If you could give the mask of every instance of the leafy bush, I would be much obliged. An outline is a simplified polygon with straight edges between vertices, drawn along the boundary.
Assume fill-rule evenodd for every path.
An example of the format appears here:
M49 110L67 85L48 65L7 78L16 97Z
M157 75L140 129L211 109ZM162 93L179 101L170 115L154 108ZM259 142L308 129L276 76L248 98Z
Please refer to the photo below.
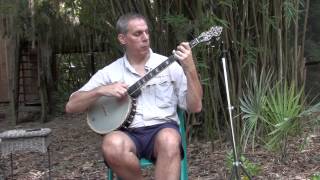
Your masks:
M267 98L267 102L264 110L266 115L265 119L269 122L268 126L267 147L272 150L281 150L282 156L283 158L286 154L287 140L289 135L295 135L301 132L302 128L300 128L301 122L299 115L303 110L304 106L304 102L302 97L303 93L303 89L298 90L294 82L292 82L290 86L285 82L276 84L274 88L269 91Z
M252 151L254 151L255 141L256 138L260 138L260 135L265 131L264 128L267 127L267 120L265 119L264 110L267 100L267 92L271 82L272 73L270 71L266 74L262 70L259 79L254 71L253 76L246 84L246 89L240 101L240 108L243 114L242 118L244 121L243 129L241 135L241 141L243 145L243 150L247 149L246 148L248 143L251 143L252 147Z
M320 115L314 116L315 112L320 112L320 103L309 107L305 106L304 88L299 89L294 80L290 84L284 81L280 81L275 83L271 81L272 74L268 72L265 76L263 71L258 79L254 74L253 80L247 83L247 90L244 91L244 95L240 100L240 107L243 114L242 118L244 121L241 139L243 150L245 150L248 144L252 143L252 150L254 150L255 139L259 139L268 149L281 153L281 160L286 156L288 136L297 136L302 133L305 127L316 127L313 125L319 125L320 120Z

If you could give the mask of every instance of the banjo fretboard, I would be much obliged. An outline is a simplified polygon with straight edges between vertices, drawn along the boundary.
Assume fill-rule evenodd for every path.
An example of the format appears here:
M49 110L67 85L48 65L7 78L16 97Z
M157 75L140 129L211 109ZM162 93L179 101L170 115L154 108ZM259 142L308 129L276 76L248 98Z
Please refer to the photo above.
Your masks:
M128 93L130 96L135 98L135 97L139 96L140 92L140 90L147 82L160 73L170 65L178 59L173 55L170 56L170 57L155 68L147 73L136 82L128 88ZM202 34L198 37L189 42L190 47L192 48L202 42L206 42L210 41L212 37L216 37L216 40L218 40L222 30L222 27L216 26L214 27L212 27L209 31L201 33Z

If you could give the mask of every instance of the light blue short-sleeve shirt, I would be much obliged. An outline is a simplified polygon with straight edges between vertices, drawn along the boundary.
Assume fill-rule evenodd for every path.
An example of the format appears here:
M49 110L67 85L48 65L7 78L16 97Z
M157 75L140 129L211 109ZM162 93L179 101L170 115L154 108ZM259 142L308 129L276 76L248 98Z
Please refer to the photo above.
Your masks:
M137 107L134 119L130 127L134 128L139 127L148 126L165 122L171 120L179 122L176 110L179 107L186 110L186 104L187 82L185 75L181 66L176 62L175 62L145 84L141 89L141 93L137 100ZM125 54L123 57L118 59L114 62L95 73L87 83L77 91L89 91L97 87L117 82L123 82L130 86L140 79L141 77L129 63ZM155 68L168 58L166 57L155 53L154 54L150 48L150 57L145 66L145 70L148 72Z

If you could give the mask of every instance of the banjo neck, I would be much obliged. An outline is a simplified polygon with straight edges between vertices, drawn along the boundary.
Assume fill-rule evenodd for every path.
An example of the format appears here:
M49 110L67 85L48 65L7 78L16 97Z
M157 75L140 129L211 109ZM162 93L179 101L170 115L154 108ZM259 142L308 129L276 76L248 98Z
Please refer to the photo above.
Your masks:
M130 96L135 98L135 97L139 96L140 92L140 89L149 81L154 77L160 73L170 65L177 60L176 59L172 54L170 57L155 68L150 71L142 77L136 82L128 88L128 93Z
M170 57L155 68L146 74L136 82L128 88L128 93L131 97L135 98L139 96L141 92L141 90L140 90L147 82L160 73L170 65L178 59L173 55L170 56ZM222 27L218 26L212 26L210 30L202 33L196 38L189 42L190 47L192 48L199 44L199 43L206 42L210 42L213 36L217 42L220 38L220 35L222 31Z

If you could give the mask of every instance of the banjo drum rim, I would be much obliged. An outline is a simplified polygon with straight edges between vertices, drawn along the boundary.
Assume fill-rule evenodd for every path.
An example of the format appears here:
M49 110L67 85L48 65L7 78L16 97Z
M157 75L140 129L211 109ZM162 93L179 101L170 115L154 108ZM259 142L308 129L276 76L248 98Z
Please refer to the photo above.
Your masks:
M103 135L107 134L118 129L125 123L127 119L130 114L132 107L132 97L128 96L127 97L128 101L126 102L128 102L128 106L127 111L125 115L125 118L122 120L119 119L119 121L123 121L121 122L119 127L116 127L110 130L106 131L100 130L102 131L97 130L92 123L89 122L92 122L91 118L89 117L90 115L90 109L92 106L88 108L86 117L88 126L90 127L90 129L96 133ZM101 96L104 97L111 97L109 96ZM101 97L96 101L97 102Z

